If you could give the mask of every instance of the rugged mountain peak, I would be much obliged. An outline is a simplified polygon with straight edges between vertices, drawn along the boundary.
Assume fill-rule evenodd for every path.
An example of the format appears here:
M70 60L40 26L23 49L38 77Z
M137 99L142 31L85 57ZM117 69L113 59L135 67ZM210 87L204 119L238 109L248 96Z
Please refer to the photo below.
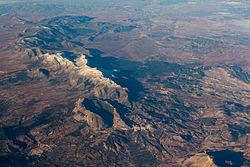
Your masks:
M110 128L124 130L128 130L129 127L126 124L121 118L119 114L113 106L109 103L108 102L96 99L91 100L87 99L78 99L75 104L75 106L72 112L74 113L74 119L78 121L79 122L86 122L92 130L96 131L97 130L105 130L106 128Z
M78 121L78 122L82 122L83 121L87 123L91 129L95 131L97 130L101 130L105 128L104 122L103 122L102 118L98 115L86 109L82 104L82 99L78 99L72 112L74 113L74 119Z
M103 76L102 72L95 68L89 67L87 64L87 60L84 55L80 55L79 57L75 59L75 63L67 59L62 57L61 53L53 54L47 54L39 55L39 59L42 65L46 68L53 74L56 76L59 74L62 76L66 76L66 79L70 85L71 89L78 89L83 90L85 94L94 97L98 97L104 99L112 99L118 101L122 103L127 103L127 99L128 97L127 93L127 89L120 86L110 79Z
M183 167L184 166L200 167L198 166L206 167L217 167L214 163L212 158L207 155L208 154L203 153L199 153L191 157L186 159L183 163Z

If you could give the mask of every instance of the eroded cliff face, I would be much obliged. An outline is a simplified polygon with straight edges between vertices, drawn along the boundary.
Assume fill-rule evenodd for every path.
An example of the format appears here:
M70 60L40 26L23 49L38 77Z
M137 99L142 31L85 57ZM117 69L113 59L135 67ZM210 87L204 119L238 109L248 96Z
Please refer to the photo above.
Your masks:
M45 74L47 70L47 77L58 76L64 76L71 90L77 90L83 94L75 103L75 105L72 111L74 114L74 120L81 122L86 122L90 128L90 129L95 131L100 130L104 130L107 128L121 129L126 130L129 128L121 118L119 114L113 106L105 100L110 100L116 101L122 104L128 104L128 100L127 89L120 86L110 79L103 76L103 73L96 68L92 68L87 65L87 60L84 55L79 55L79 57L75 58L74 62L62 57L63 56L59 53L55 54L43 54L38 56L38 60L42 67L38 72ZM90 100L85 104L84 103L89 99L83 99L88 97L95 98L94 100ZM89 105L89 109L88 109L83 105Z
M74 116L73 116L76 121L81 122L85 121L89 126L91 129L96 130L100 130L104 128L104 123L101 117L98 115L86 109L82 104L82 99L79 99L75 104L75 106L72 112L74 113Z
M97 130L104 130L107 128L111 128L115 130L128 130L129 126L122 120L119 114L116 110L111 104L106 101L98 100L97 99L91 100L87 99L83 100L84 99L79 99L75 104L75 106L72 112L74 113L74 119L80 122L86 122L92 130L96 131ZM84 106L84 102L85 104L89 109L88 109Z
M207 155L208 154L203 153L199 153L195 155L188 158L184 161L182 165L185 167L217 167L214 163L212 158Z
M90 96L97 97L103 99L109 99L116 100L121 103L127 103L128 101L127 89L120 86L113 81L108 78L104 77L101 71L97 70L96 68L92 68L87 65L87 60L84 55L81 55L77 58L76 58L74 63L65 58L62 57L60 53L55 54L45 54L38 56L38 60L42 65L45 68L49 71L51 75L58 76L65 76L68 83L71 89L76 89L80 91L84 92L84 96Z

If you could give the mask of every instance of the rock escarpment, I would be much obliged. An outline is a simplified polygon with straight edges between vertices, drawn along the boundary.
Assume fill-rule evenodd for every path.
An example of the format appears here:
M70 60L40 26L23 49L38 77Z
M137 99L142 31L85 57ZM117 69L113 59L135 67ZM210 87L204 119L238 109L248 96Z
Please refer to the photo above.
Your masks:
M182 165L186 167L217 167L214 163L211 157L210 158L207 154L203 153L199 153L191 157L186 159L183 163Z
M98 97L102 99L112 99L120 102L121 103L126 103L128 95L127 94L127 89L120 86L113 81L108 78L104 77L101 71L97 70L96 68L92 68L87 65L87 61L83 55L75 59L75 62L69 61L68 59L64 58L59 54L44 54L38 57L40 63L52 73L52 75L65 76L69 84L71 89L78 89L84 92L85 96L89 95L93 97Z
M106 128L111 128L123 130L127 130L129 128L126 124L121 118L119 114L113 106L109 103L108 102L95 99L94 100L84 99L86 100L79 99L75 104L75 106L72 112L74 113L74 119L80 122L84 121L88 124L91 129L95 131L98 130L103 130ZM84 104L89 108L87 110Z
M77 91L82 92L81 98L76 101L73 111L74 115L74 119L79 122L83 122L87 123L90 128L95 131L100 130L104 130L108 128L127 130L129 128L121 118L119 114L113 106L105 100L110 100L116 101L123 104L128 103L127 89L120 86L110 79L103 76L102 72L95 68L92 68L87 65L87 60L84 55L81 55L73 61L67 60L69 59L63 57L60 53L56 54L45 54L38 56L38 60L42 66L39 71L44 73L45 69L49 76L55 77L58 76L63 77L68 84L70 89L73 91ZM88 98L93 98L93 100L89 100Z

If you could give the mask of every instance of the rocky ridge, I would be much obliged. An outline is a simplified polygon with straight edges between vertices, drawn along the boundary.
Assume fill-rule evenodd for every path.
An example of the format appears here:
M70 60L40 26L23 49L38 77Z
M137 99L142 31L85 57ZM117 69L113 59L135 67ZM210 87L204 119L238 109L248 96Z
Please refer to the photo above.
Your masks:
M55 54L43 54L38 57L39 62L51 73L54 73L54 75L62 75L66 77L71 89L76 89L84 91L84 95L89 94L92 96L97 97L104 99L111 99L116 100L122 103L127 103L127 89L120 86L110 79L103 76L102 72L95 68L92 68L87 65L87 61L84 55L80 55L75 61L74 63L65 58L62 57L60 53Z
M105 129L105 125L104 120L101 116L91 111L86 109L84 105L82 105L83 99L79 99L75 104L75 106L72 112L74 113L74 119L80 122L84 122L83 121L87 122L87 123L92 130L103 130ZM109 107L111 111L110 112L113 116L113 120L107 120L112 122L112 128L120 130L128 130L129 127L126 124L121 118L117 111L116 110L112 105L107 102L102 102ZM107 112L103 110L102 112Z

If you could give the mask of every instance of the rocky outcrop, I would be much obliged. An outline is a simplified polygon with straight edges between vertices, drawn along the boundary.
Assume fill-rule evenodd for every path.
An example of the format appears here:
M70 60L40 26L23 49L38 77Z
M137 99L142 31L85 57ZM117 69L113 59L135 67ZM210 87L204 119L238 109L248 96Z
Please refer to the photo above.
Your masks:
M212 159L213 158L210 158L207 154L203 153L199 153L191 157L186 159L183 163L182 165L186 167L217 167L214 163Z
M78 99L78 100L75 104L75 106L72 112L74 113L74 119L80 122L84 121L88 124L91 129L96 130L100 130L104 129L104 123L101 117L98 115L86 109L82 104L82 99Z
M122 103L126 103L128 95L127 94L127 89L120 86L110 79L103 76L102 72L95 68L92 68L87 65L87 61L84 55L79 56L74 62L68 60L68 59L64 58L59 54L44 54L38 57L41 63L45 68L49 70L51 75L60 76L65 76L69 84L71 89L79 89L83 91L85 95L89 95L93 97L98 97L104 99L111 99L116 100Z
M95 105L97 106L92 106L92 112L89 108L87 109L84 105L84 100L80 99L78 99L72 112L74 113L74 119L80 122L86 122L92 130L96 131L99 130L103 130L107 128L111 128L115 129L126 130L129 128L126 124L121 118L119 114L116 110L112 105L105 101L97 100L92 100L95 102L87 102L92 104L89 105ZM95 108L99 106L99 110Z

